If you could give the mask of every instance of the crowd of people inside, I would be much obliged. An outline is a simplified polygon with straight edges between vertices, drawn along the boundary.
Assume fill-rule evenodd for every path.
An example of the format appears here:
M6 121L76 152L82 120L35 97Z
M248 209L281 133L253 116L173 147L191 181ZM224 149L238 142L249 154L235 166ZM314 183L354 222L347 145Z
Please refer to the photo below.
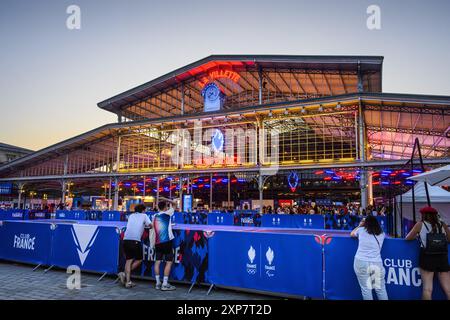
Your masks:
M262 210L262 214L323 214L321 215L329 214L352 215L363 215L384 216L387 212L386 206L382 205L370 205L366 208L363 208L357 204L350 203L345 205L317 205L313 203L307 203L300 205L285 205L273 207L271 206L263 206ZM223 213L232 213L236 210L232 207L213 207L211 210ZM208 211L203 208L194 208L193 211ZM244 206L242 210L249 210L248 206Z

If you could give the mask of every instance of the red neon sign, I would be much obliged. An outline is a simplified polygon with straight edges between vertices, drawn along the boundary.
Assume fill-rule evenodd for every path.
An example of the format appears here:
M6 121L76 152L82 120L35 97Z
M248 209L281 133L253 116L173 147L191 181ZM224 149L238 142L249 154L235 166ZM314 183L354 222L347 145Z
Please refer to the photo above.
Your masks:
M202 88L208 83L212 81L217 79L224 78L229 79L236 83L240 80L240 75L236 72L231 70L221 69L214 69L216 70L209 71L207 76L202 77L199 81L199 83Z

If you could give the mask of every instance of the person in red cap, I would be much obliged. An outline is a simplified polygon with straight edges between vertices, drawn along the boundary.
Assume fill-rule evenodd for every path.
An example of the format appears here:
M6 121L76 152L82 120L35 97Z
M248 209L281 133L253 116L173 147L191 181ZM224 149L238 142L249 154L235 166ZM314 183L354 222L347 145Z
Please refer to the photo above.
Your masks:
M450 242L450 231L448 227L444 222L440 220L437 210L432 207L428 206L421 209L422 220L416 223L405 239L410 240L419 239L420 247L419 264L422 281L422 300L432 300L434 274L437 273L442 288L446 295L448 300L450 300L450 269L448 261L448 242Z

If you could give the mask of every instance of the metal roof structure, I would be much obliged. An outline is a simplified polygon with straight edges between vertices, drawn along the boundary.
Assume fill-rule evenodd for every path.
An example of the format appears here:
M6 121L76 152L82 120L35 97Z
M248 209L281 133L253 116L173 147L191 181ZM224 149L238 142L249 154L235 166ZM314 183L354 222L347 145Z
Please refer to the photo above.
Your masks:
M237 108L247 105L252 105L251 101L258 98L259 87L262 86L260 99L267 103L337 95L361 91L370 92L381 92L382 88L381 82L383 57L377 56L309 56L265 55L212 55L178 69L146 83L98 103L100 108L117 114L131 120L139 120L163 117L180 114L197 113L202 109L202 99L201 94L202 86L201 79L208 76L210 72L221 69L238 73L240 78L239 84L223 79L215 79L227 96L227 102L224 108Z

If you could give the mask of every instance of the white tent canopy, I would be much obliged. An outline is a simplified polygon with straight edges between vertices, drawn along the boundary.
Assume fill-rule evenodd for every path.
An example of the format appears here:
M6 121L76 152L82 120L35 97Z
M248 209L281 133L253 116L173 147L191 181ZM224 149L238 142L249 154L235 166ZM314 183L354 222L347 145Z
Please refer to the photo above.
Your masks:
M426 182L434 186L437 185L439 186L450 185L450 165L446 165L448 166L441 167L409 178L407 178L412 180Z
M429 184L427 185L431 204L436 203L441 203L443 202L450 203L450 192L447 191L437 186L432 186ZM423 203L427 202L425 183L420 182L415 184L414 189L414 197L416 202ZM412 188L401 196L403 202L413 202L413 190ZM400 201L400 196L397 196L397 200Z
M437 209L442 220L449 224L450 222L450 192L447 191L437 186L432 186L427 184L431 206ZM412 189L403 194L396 196L395 200L396 200L397 220L398 232L400 229L400 216L413 221L413 202ZM425 206L428 206L425 185L423 182L418 182L414 187L414 198L416 217L416 221L421 219L420 209Z

